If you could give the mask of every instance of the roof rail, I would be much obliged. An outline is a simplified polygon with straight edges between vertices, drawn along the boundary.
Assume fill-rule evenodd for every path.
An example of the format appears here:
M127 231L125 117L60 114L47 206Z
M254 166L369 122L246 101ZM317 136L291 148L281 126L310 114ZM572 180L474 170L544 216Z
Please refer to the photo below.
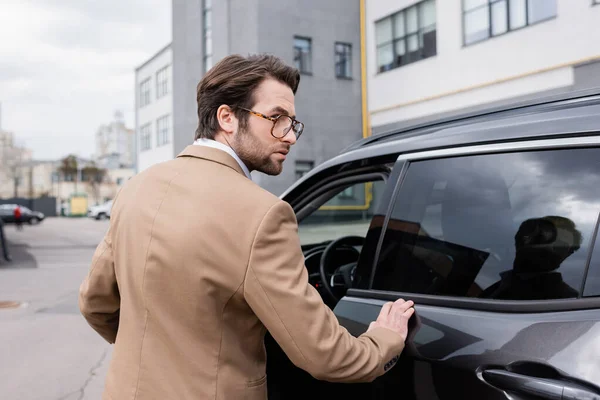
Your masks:
M537 97L497 106L487 107L465 112L461 110L444 116L436 115L419 119L419 121L401 121L391 126L385 131L359 141L347 147L344 151L355 149L401 134L425 128L433 128L440 125L489 115L501 112L516 110L527 107L542 106L554 103L587 98L596 96L600 96L600 87L564 92L563 93ZM430 133L430 131L417 133L424 134Z

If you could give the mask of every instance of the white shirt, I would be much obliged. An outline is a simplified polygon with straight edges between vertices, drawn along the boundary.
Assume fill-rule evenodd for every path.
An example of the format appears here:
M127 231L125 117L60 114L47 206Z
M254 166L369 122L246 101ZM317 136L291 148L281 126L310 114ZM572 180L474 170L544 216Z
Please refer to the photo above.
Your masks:
M202 138L195 140L194 145L204 146L213 148L221 150L227 153L233 157L237 161L240 166L242 170L249 179L252 180L249 169L238 156L232 148L217 141L211 139Z

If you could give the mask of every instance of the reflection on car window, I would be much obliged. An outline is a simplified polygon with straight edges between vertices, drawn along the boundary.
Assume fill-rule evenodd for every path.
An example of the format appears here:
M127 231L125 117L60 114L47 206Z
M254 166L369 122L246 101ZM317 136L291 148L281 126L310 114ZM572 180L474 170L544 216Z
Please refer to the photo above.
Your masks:
M598 233L596 239L589 269L587 276L586 281L584 292L584 297L600 296L600 233Z
M374 278L374 289L457 296L523 300L566 298L579 297L591 239L600 207L600 149L565 150L486 155L430 160L412 163L395 202L390 221L387 227Z
M301 221L299 225L299 233L301 244L314 244L350 235L365 236L384 187L384 181L377 181L355 184L341 188L333 193L331 198L316 211Z

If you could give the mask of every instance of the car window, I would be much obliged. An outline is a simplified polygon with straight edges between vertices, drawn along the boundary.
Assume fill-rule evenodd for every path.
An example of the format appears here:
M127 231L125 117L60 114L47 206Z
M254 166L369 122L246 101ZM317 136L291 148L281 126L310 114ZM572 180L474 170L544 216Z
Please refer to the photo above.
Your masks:
M459 157L412 162L398 193L382 245L373 284L374 289L441 295L521 300L567 298L579 297L592 236L600 208L600 149L573 149Z
M588 273L586 278L586 282L584 292L584 296L589 297L596 296L600 296L600 233L597 233L596 239L591 259Z
M357 183L332 191L328 200L320 199L324 203L314 212L299 223L299 235L302 245L319 243L349 235L366 236L370 222L385 185L384 181L373 181L375 182Z

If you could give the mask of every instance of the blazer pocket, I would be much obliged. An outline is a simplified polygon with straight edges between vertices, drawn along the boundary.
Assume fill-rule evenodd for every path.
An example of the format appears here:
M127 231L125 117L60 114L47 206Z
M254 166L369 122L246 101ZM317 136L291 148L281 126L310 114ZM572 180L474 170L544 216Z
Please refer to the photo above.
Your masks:
M267 378L265 374L264 376L259 379L250 381L247 383L247 387L250 388L251 388L263 385L266 381Z

